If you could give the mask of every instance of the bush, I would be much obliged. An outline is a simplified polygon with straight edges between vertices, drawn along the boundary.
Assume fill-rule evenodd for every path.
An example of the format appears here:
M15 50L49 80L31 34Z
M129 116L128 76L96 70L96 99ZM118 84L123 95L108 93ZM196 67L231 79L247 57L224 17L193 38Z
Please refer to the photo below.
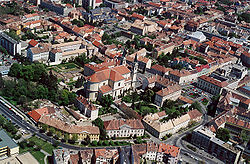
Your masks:
M27 145L29 147L34 147L35 146L35 142L33 141L29 141Z
M109 143L106 139L103 143L103 146L108 146L109 144Z
M99 140L101 141L98 141L98 146L102 146L103 145L103 141Z
M97 141L94 141L90 144L93 146L97 146Z
M109 145L114 146L115 146L115 143L111 140L109 143Z
M19 146L23 149L27 146L27 142L28 141L24 140L18 144L20 145Z

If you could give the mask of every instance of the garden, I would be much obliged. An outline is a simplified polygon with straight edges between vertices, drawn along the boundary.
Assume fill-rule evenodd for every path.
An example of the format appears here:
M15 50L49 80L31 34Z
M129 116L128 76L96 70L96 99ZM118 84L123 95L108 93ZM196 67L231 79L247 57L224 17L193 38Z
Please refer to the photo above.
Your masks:
M20 148L19 150L20 154L26 152L30 152L37 160L40 164L44 164L44 160L45 154L40 151L41 149L45 151L50 154L52 154L53 149L57 148L56 147L47 142L42 140L35 136L32 136L32 137L19 143Z

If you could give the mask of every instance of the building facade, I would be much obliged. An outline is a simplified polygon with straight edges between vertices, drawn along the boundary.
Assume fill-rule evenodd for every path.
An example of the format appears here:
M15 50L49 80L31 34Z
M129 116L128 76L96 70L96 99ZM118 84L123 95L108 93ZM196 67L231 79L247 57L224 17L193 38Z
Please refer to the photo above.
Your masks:
M104 123L104 127L107 133L107 136L112 137L131 137L137 136L137 137L145 135L144 134L144 127L141 121L137 119L132 120L130 119L126 120L115 120L105 121Z
M7 50L8 53L12 55L21 54L21 42L15 40L3 32L0 31L0 45Z
M94 120L99 117L98 116L99 109L97 108L90 102L85 98L82 96L80 96L76 98L75 106L82 112L80 113L82 113L89 118L91 119L89 120Z

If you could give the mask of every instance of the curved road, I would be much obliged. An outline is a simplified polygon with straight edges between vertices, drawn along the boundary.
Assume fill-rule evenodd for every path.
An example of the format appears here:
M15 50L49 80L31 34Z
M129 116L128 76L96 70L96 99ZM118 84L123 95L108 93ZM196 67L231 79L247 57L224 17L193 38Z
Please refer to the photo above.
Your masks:
M43 139L53 144L54 143L58 142L58 141L51 137L48 137L48 136L44 134L39 132L39 129L36 128L31 125L24 120L22 120L22 118L14 113L13 111L8 109L8 107L7 107L1 103L0 104L0 113L11 120L11 122L15 123L20 127L25 130L30 132ZM86 147L82 147L71 145L70 145L63 143L60 142L59 146L63 147L63 148L76 150L93 149L91 148ZM118 146L121 147L128 147L126 146ZM118 148L116 147L111 147L114 148ZM97 146L96 148L98 148Z

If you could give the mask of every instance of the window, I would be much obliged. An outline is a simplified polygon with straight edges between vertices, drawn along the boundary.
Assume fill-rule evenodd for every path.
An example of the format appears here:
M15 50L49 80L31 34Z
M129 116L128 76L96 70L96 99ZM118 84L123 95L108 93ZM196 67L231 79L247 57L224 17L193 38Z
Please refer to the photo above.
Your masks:
M118 86L120 86L120 82L119 81Z

